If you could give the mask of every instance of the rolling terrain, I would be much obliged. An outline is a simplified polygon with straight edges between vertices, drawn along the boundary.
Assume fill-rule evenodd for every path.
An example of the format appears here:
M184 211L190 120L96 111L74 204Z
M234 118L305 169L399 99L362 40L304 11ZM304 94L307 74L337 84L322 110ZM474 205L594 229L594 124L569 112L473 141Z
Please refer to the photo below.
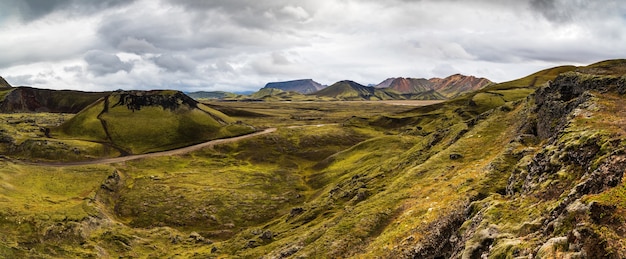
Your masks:
M52 127L51 138L58 134L123 146L128 150L147 150L158 142L191 143L191 139L168 139L170 134L155 136L164 125L193 120L185 117L210 112L212 116L201 116L202 128L210 127L221 120L231 124L235 119L263 128L277 127L276 131L179 154L152 157L115 163L50 167L16 161L9 150L4 150L0 165L0 257L24 257L258 258L626 258L626 201L624 176L626 165L626 60L609 60L581 67L565 66L546 69L517 80L495 84L437 103L417 107L358 102L248 103L192 102L174 91L147 93L119 92L99 100L74 116L55 114L3 114L2 138L16 143L35 136L42 141L55 141L32 129ZM387 95L348 81L321 90L346 89L345 98L385 99ZM105 128L127 137L113 138L114 134L106 133L100 118L112 125L135 125L127 130ZM162 98L175 101L161 102L146 101Z

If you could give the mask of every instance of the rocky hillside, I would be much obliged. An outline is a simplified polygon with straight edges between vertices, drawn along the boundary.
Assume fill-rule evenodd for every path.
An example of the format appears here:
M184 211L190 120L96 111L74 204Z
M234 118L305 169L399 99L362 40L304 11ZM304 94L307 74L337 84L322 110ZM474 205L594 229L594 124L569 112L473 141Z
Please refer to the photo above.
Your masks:
M308 94L313 93L325 88L326 86L320 84L316 82L311 79L300 79L302 80L297 80L278 82L271 82L266 84L263 88L272 88L279 89L285 91L292 91L297 92L303 94Z
M16 87L7 90L4 94L4 98L0 98L0 112L5 113L28 112L42 112L65 113L76 113L102 97L109 94L108 92L87 92L67 90L56 90L40 89L28 87Z
M252 127L238 123L224 114L199 103L193 99L178 91L163 90L161 91L116 91L100 99L57 128L52 129L51 136L55 138L63 138L78 139L107 144L119 150L123 154L137 154L172 149L213 139L239 135L255 131Z

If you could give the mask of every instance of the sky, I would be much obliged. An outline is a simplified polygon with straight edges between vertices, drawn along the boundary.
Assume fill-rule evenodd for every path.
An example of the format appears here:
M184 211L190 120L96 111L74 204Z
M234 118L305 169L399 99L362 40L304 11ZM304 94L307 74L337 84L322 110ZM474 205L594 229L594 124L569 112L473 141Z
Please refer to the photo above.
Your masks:
M327 85L343 80L352 80L362 84L376 84L390 77L441 78L457 73L487 78L496 82L513 80L543 69L561 65L585 65L607 59L626 58L626 1L616 0L278 0L0 0L0 75L15 87L23 85L52 89L71 89L84 91L170 89L186 91L254 91L271 82L310 78Z

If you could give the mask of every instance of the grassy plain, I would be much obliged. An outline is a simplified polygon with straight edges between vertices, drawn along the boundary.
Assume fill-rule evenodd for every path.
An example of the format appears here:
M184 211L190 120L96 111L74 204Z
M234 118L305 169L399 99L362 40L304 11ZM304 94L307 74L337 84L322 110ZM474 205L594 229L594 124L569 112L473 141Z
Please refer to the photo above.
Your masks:
M95 166L72 166L53 168L24 164L12 159L29 159L32 154L25 151L15 152L16 147L31 141L44 142L49 145L56 140L47 138L41 128L60 125L74 116L66 114L4 114L3 135L11 138L3 151L5 155L0 176L0 204L5 209L0 227L3 233L13 233L2 237L0 251L1 256L35 256L46 254L52 257L95 256L136 256L140 254L158 256L189 256L195 253L209 255L213 247L219 247L221 253L237 253L237 243L219 243L251 229L260 229L265 224L290 212L295 207L320 195L320 188L333 181L333 176L322 176L316 173L320 163L360 142L381 136L382 132L340 125L352 116L365 117L378 114L402 112L413 107L376 103L347 102L319 103L284 103L239 103L243 106L227 106L226 115L236 108L234 119L265 127L279 127L278 132L234 143L221 145L184 155L153 158L118 164ZM190 233L196 233L208 241L202 242L190 241ZM117 187L109 187L114 174L119 176ZM64 161L63 152L59 151L58 161ZM173 246L171 241L179 239L180 245ZM249 116L261 112L266 116ZM145 243L151 243L151 248L147 249Z

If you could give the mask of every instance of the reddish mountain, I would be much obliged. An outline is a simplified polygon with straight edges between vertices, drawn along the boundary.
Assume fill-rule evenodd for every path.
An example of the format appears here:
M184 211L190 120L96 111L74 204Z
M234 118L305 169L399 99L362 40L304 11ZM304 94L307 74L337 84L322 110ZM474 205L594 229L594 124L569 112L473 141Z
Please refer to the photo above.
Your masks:
M387 88L395 90L401 93L421 93L429 91L434 91L447 98L451 98L459 95L463 93L480 89L493 82L484 78L477 78L473 76L465 76L460 74L456 74L445 78L433 78L429 79L417 78L404 78L400 77L396 78L388 78L374 87L377 88Z
M465 92L475 91L484 87L492 83L491 81L485 78L479 78L472 76L465 76L460 74L456 74L447 77L443 79L439 78L432 78L428 80L432 83L432 88L438 92L449 98L457 96Z
M400 77L393 80L389 86L390 89L393 89L402 93L420 93L432 90L431 84L428 80L419 78L420 79L414 78L404 78Z

